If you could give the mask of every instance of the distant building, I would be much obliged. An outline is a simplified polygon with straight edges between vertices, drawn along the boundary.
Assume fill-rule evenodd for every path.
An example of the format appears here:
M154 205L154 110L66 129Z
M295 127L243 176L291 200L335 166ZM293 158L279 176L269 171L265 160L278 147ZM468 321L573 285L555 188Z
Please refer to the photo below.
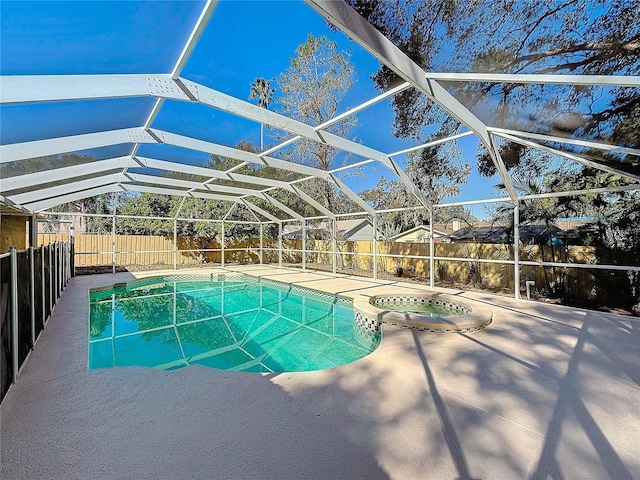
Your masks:
M395 242L418 243L426 243L430 241L431 230L429 225L420 225L400 233L391 238L391 241ZM454 230L446 225L440 224L434 224L434 240L437 244L441 242L441 238L453 232Z
M338 240L346 241L371 241L373 237L373 226L371 221L367 219L347 219L343 220L337 220L336 224ZM330 239L332 231L332 222L326 221L318 225L311 225L307 226L307 234L308 238L325 239ZM300 224L288 224L283 227L283 238L288 239L298 239L302 238L302 229Z
M511 243L513 233L507 226L469 226L460 229L443 238L442 242L466 242L489 243ZM526 225L519 226L519 240L525 243L547 244L562 244L560 229L554 226L550 228L543 224L536 224Z

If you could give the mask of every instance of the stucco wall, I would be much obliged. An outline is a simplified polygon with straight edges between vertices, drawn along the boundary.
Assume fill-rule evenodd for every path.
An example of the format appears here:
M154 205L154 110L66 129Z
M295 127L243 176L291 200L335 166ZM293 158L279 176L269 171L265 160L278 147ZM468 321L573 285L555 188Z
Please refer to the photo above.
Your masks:
M18 249L23 249L27 248L28 244L26 241L27 225L27 217L23 216L5 215L0 217L0 252L4 253L8 251L11 246L15 246Z

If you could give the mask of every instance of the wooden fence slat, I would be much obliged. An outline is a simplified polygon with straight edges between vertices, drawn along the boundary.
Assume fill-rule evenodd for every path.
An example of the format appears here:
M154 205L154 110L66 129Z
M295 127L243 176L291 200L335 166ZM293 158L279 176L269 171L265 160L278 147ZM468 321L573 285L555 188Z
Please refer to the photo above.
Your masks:
M513 245L505 245L462 243L436 243L434 252L436 257L466 258L470 261L435 261L436 278L440 281L468 282L470 272L474 269L487 285L513 288L514 277L513 265L473 262L474 259L500 259L513 260ZM124 266L173 266L173 237L138 235L117 235L116 240L117 251L123 252L117 256L117 263ZM429 277L429 243L401 243L380 241L377 248L379 253L378 264L380 270L392 274L397 266L417 277ZM112 235L108 234L77 234L75 238L76 266L102 266L111 264ZM341 269L352 267L367 271L372 269L372 242L359 241L355 242L339 242L338 260ZM191 239L178 237L178 251L177 264L182 265L198 265L201 257L207 263L221 263L221 251L197 253L199 248L220 249L219 243L195 242ZM229 261L258 262L259 238L253 238L240 242L229 239L227 257ZM596 256L594 247L570 246L555 248L555 261L586 264L596 262ZM551 247L525 246L521 248L521 260L551 261ZM285 240L283 257L286 262L301 263L301 240ZM543 267L521 266L521 279L533 279L538 286L547 281ZM590 272L586 269L571 269L571 280L587 292L591 287ZM38 246L69 240L69 234L44 233L38 235ZM268 249L277 248L277 240L264 238L265 263L277 262L278 253ZM332 241L313 240L307 242L307 250L332 251ZM309 253L307 257L310 264L317 263L331 265L331 253ZM423 258L408 258L408 256L418 256Z

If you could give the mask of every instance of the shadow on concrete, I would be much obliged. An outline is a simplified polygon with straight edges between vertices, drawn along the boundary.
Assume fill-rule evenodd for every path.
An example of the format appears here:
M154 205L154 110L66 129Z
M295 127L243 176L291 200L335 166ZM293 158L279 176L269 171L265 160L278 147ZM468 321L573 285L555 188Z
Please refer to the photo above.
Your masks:
M442 432L450 455L458 474L457 479L462 480L474 480L470 475L464 451L445 403L437 388L436 383L423 350L416 331L413 331L416 349L423 366L432 399L437 413L440 420Z
M589 327L592 321L587 319L580 330L577 343L573 351L566 375L559 380L560 388L553 414L546 433L543 448L535 472L531 475L532 480L541 480L549 478L559 480L566 478L556 456L557 449L562 437L562 427L571 410L599 457L602 465L611 479L619 480L632 480L633 476L629 471L601 428L583 401L578 389L580 384L579 366L585 355L585 347L589 342L597 347L611 363L631 378L637 386L640 386L638 379L638 371L631 369L593 335L589 331Z
M627 442L617 436L607 436L605 429L610 423L599 419L590 412L590 408L600 412L612 408L607 413L612 417L625 413L625 408L617 409L616 405L634 408L630 401L640 385L640 342L638 338L639 326L637 321L599 315L592 312L584 316L580 328L576 327L575 321L565 322L561 319L545 318L544 313L538 316L532 315L527 316L554 328L556 334L542 339L539 333L525 326L523 334L532 345L545 342L554 346L556 350L565 350L569 356L559 364L567 365L566 374L562 374L557 366L552 366L549 359L537 358L537 364L523 360L521 355L515 355L495 347L473 335L461 334L468 341L521 366L531 373L545 377L558 386L551 417L547 425L542 448L534 469L529 478L537 480L572 478L572 467L560 458L559 450L573 443L573 447L593 449L604 474L613 479L630 479L635 478L611 442L616 439L618 444ZM566 340L559 340L569 332L574 332L569 337L576 339L575 345L569 349ZM620 426L629 428L629 433L640 426L636 424L625 425L623 420ZM583 434L589 443L576 442L575 438ZM617 395L606 387L623 387ZM606 397L613 397L616 401L608 406ZM597 386L598 381L603 379L607 386ZM594 470L591 478L599 478L599 474ZM623 398L625 389L632 397ZM637 411L638 403L636 399L635 404ZM609 428L609 432L617 430ZM627 456L626 463L631 459Z

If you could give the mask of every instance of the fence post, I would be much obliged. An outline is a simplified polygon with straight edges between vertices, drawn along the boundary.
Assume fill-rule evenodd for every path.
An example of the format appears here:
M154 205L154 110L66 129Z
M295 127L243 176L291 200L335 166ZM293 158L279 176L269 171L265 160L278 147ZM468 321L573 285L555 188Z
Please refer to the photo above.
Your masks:
M260 263L262 266L263 262L263 223L260 223Z
M301 223L302 247L302 270L306 270L307 251L306 250L306 219L303 219Z
M61 255L62 245L58 242L56 242L56 304L57 304L61 294L61 283L62 271L61 273L62 268Z
M520 289L520 262L519 258L520 254L519 247L519 205L517 202L514 207L514 283L515 295L514 293L515 300L521 300Z
M59 254L58 249L58 242L54 242L53 247L53 269L54 267L53 283L54 291L53 289L54 299L53 304L57 306L58 292L58 287L59 289L58 280L58 258Z
M434 257L435 255L434 248L435 250L434 228L434 224L433 207L429 210L430 218L430 255L429 262L430 268L429 266L430 274L430 287L432 288L434 287L435 279L434 271L435 267Z
M115 216L113 216L112 223L112 233L111 238L112 242L112 273L115 274L116 272L116 249L115 228Z
M282 236L282 222L279 222L278 225L279 226L278 241L279 262L279 267L282 267L282 259L283 261L282 254L283 241Z
M225 226L224 221L222 221L221 228L221 266L224 267L225 265Z
M174 266L173 269L177 271L177 221L175 217L174 220L174 229L173 256L173 262Z
M53 290L54 286L53 279L53 263L52 259L53 253L52 244L48 244L47 249L48 247L48 252L49 274L49 305L50 313L53 309L53 297L54 299Z
M10 247L10 265L11 275L10 284L11 306L11 331L13 379L12 378L14 384L16 382L18 373L18 358L19 340L18 335L19 331L18 316L18 296L17 273L17 253L15 247Z
M64 253L64 286L66 289L67 283L68 285L69 273L69 245L66 241L63 245Z
M63 252L63 256L62 260L64 265L62 282L63 290L66 288L68 277L68 244L69 243L65 242L62 244Z
M61 242L59 242L58 251L58 292L57 299L60 298L63 290L64 282L64 244Z
M41 259L41 286L42 308L42 326L44 330L46 318L46 292L45 269L45 260L44 256L45 248L43 244L39 247Z
M337 248L337 218L334 216L332 224L332 272L335 276L337 270L336 265L337 256L336 252Z
M66 247L65 242L61 242L60 245L60 297L66 285Z
M31 321L31 330L32 350L34 346L36 338L35 333L35 268L34 249L32 245L31 245L28 252L29 256L30 278L30 299Z
M373 261L372 266L372 272L373 280L377 280L377 236L378 224L377 215L375 212L372 216L373 235L372 242L372 257Z
M70 279L74 277L75 275L75 235L71 235L70 238Z

